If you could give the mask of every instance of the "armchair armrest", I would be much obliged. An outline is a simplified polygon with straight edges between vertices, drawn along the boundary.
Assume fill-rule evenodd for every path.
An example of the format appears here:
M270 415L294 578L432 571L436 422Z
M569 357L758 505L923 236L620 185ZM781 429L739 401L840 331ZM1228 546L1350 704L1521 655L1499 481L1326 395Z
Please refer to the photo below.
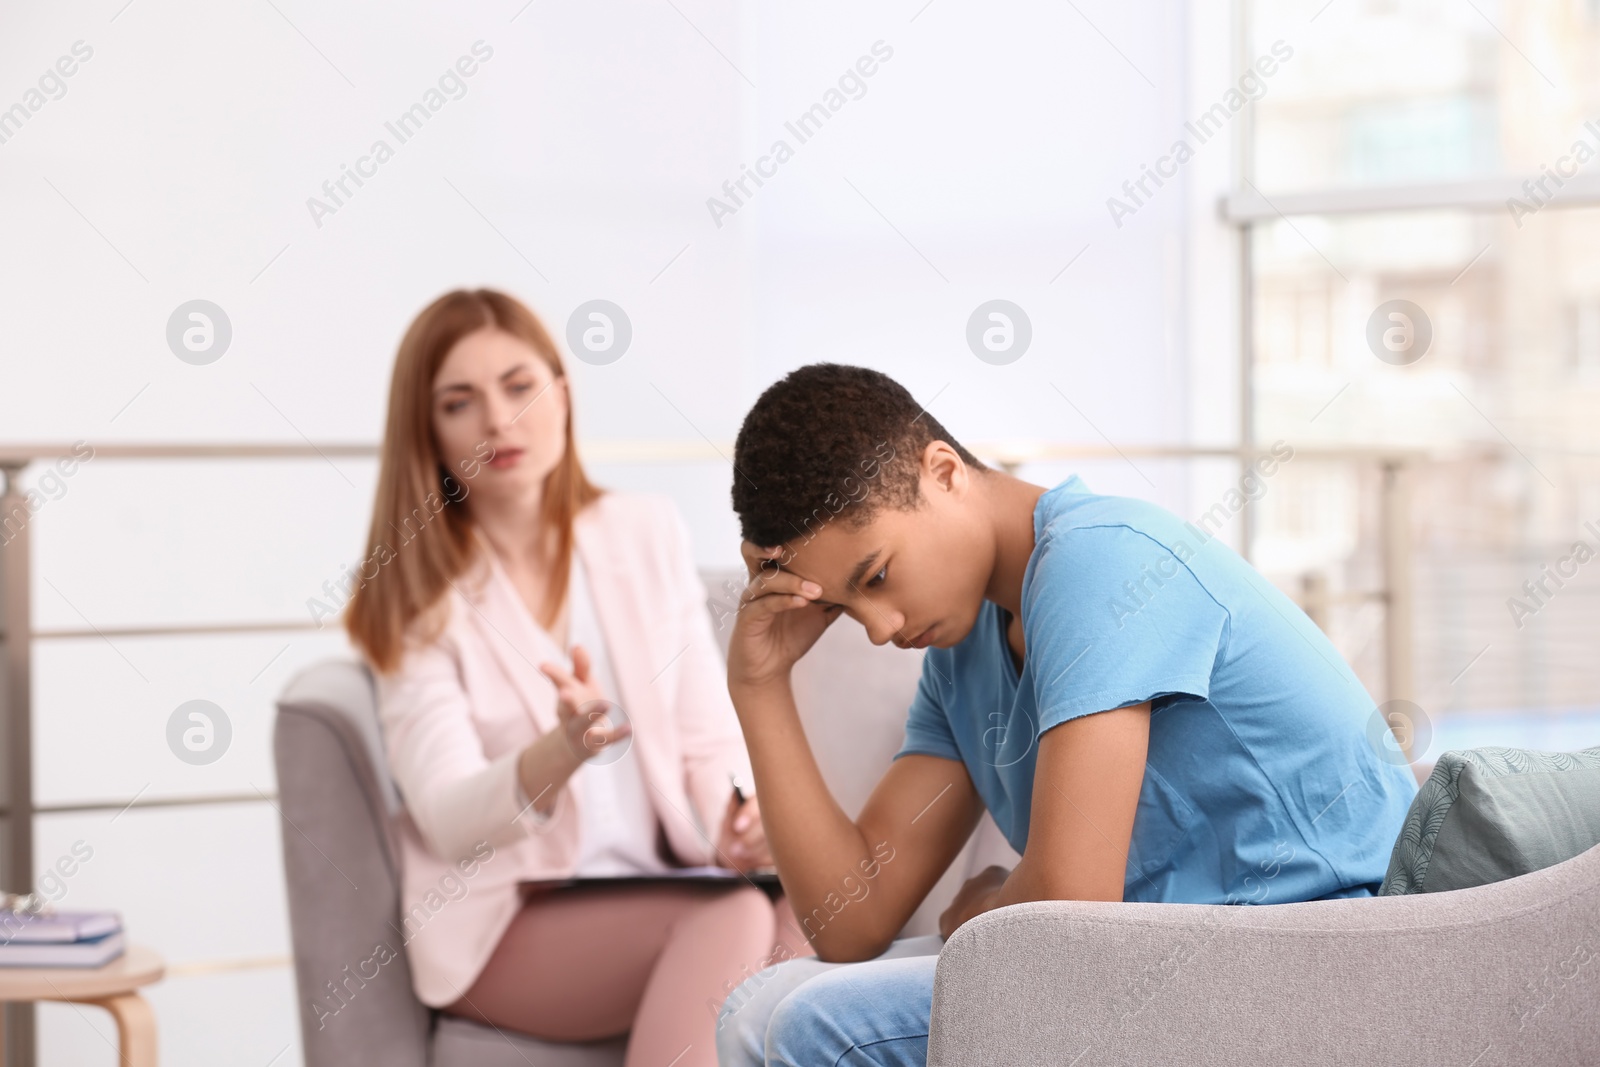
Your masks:
M1488 1067L1492 1064L1600 1062L1600 888L1600 847L1552 868L1494 884L1452 892L1259 906L1038 902L997 909L966 924L945 945L936 970L928 1061L930 1065L1022 1064L1133 1065L1179 1063L1194 1067L1262 1062L1304 1065L1390 1064Z

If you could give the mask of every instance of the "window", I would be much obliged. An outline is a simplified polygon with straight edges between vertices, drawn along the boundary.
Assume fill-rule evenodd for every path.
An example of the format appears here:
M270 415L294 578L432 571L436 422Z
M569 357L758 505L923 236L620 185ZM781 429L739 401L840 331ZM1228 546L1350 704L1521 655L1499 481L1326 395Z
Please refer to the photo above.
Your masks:
M1243 154L1246 173L1228 211L1248 236L1250 375L1254 439L1346 459L1291 464L1281 490L1262 499L1254 546L1257 564L1314 611L1379 701L1405 691L1432 720L1436 736L1424 762L1445 748L1492 742L1572 749L1600 741L1600 678L1588 651L1600 623L1600 521L1600 63L1600 3L1507 0L1498 5L1405 0L1334 0L1300 4L1247 2L1247 46L1255 55L1286 39L1295 51L1255 105ZM1398 653L1385 634L1383 472L1361 452L1414 450L1403 466L1410 535L1411 628Z

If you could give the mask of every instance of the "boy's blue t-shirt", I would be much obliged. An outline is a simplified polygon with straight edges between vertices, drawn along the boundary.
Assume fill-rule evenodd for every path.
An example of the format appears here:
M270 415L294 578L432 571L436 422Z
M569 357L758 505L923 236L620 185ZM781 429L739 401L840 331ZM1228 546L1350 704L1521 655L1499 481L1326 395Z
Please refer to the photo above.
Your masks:
M1376 892L1417 784L1411 770L1382 739L1388 736L1371 698L1333 645L1295 604L1223 543L1150 502L1091 493L1076 475L1043 494L1034 510L1035 545L1023 578L1021 610L1026 659L1019 674L1006 641L1004 611L986 599L971 633L952 649L928 649L899 755L921 753L962 761L1001 832L1020 854L1027 843L1039 734L1069 719L1151 700L1148 759L1133 829L1124 899L1131 901L1275 903Z

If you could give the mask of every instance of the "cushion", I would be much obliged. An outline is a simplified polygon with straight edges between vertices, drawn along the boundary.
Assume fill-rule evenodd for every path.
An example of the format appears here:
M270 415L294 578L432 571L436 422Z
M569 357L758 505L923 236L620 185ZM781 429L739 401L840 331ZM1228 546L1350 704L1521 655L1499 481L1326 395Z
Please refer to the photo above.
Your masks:
M1436 892L1487 884L1552 866L1578 855L1600 843L1600 746L1573 753L1555 753L1500 747L1444 752L1412 803L1378 895Z

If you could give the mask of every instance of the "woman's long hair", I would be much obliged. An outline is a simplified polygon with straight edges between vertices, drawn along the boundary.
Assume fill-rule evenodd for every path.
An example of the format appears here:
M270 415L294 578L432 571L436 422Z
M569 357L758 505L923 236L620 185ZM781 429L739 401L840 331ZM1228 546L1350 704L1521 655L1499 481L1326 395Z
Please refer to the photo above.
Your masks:
M490 289L452 291L437 299L414 319L400 344L394 368L374 511L363 559L354 576L355 586L343 621L350 638L377 671L388 674L398 668L412 623L422 620L414 637L423 643L435 639L445 623L445 591L472 564L478 551L465 501L464 472L451 472L442 465L432 427L432 385L442 363L458 340L487 326L525 341L549 366L555 378L566 377L560 354L537 316L517 299ZM556 537L556 553L539 621L546 628L554 624L566 597L576 514L603 491L589 481L578 458L569 402L563 456L545 480L540 521Z

